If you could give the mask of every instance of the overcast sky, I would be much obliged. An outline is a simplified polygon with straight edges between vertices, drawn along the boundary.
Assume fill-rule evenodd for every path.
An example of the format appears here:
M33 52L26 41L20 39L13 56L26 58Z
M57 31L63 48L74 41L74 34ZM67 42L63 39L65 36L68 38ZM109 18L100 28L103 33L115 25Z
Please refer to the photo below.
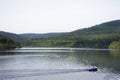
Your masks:
M109 21L114 20L120 19L120 0L0 0L0 31L5 31L15 33L40 33L59 32L67 32L83 28L88 27L105 22Z

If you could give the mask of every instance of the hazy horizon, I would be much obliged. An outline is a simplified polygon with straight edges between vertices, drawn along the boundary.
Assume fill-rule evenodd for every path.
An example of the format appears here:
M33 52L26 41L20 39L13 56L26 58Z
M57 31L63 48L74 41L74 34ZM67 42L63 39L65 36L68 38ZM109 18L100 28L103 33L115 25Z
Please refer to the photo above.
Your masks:
M118 0L77 0L0 0L0 31L3 31L10 32L18 34L25 33L45 33L66 32L70 32L75 30L89 27L106 22L120 19L120 4L119 6L120 1Z

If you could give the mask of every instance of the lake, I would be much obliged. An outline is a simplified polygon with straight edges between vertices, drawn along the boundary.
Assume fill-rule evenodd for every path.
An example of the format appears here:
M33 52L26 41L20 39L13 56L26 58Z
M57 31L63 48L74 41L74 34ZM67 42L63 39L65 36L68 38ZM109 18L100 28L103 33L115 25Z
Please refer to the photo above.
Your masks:
M83 48L24 48L26 47L18 49L12 50L0 51L0 80L120 80L120 51L112 49L113 50L105 49L101 49ZM97 67L98 69L99 70L95 72L83 71L92 67L93 65Z

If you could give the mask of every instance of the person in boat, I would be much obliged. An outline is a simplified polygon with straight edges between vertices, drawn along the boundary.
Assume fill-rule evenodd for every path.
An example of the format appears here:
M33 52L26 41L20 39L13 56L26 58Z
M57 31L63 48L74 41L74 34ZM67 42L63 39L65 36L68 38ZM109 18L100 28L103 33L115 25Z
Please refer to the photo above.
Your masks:
M86 70L92 72L98 71L97 67L93 66L92 68Z

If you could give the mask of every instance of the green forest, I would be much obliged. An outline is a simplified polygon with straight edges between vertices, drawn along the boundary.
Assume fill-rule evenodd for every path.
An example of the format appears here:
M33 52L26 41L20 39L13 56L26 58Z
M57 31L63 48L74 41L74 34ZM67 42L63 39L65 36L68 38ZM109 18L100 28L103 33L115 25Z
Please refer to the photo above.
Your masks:
M24 42L23 46L39 47L74 47L89 48L113 48L108 46L112 46L111 42L112 43L115 41L119 41L120 39L120 38L119 34L107 34L105 35L88 35L74 36L75 37L71 36L72 37L68 36L61 36L56 38L52 38L38 39L30 39Z
M116 48L118 49L120 45L118 45L117 47L113 45L115 44L119 44L117 43L113 43L115 42L119 42L120 40L120 20L115 20L117 21L112 21L104 23L97 25L87 28L78 30L68 33L55 37L49 38L35 38L29 39L24 42L23 41L23 46L39 47L74 47L89 48Z
M12 39L2 35L0 35L0 50L10 49L14 49L15 48L20 47L20 43L13 41Z
M28 34L30 33L22 34L17 34L11 33L0 31L0 34L5 36L10 37L8 38L1 36L0 37L0 47L5 49L6 48L10 48L19 47L21 43L22 48L23 47L72 47L89 48L105 48L120 49L120 20L113 20L115 21L111 21L100 24L86 28L77 30L71 32L65 33L55 33L39 34ZM15 43L18 42L20 43ZM10 38L12 39L9 39Z
M112 42L109 46L109 48L114 49L120 49L120 41L116 41Z

